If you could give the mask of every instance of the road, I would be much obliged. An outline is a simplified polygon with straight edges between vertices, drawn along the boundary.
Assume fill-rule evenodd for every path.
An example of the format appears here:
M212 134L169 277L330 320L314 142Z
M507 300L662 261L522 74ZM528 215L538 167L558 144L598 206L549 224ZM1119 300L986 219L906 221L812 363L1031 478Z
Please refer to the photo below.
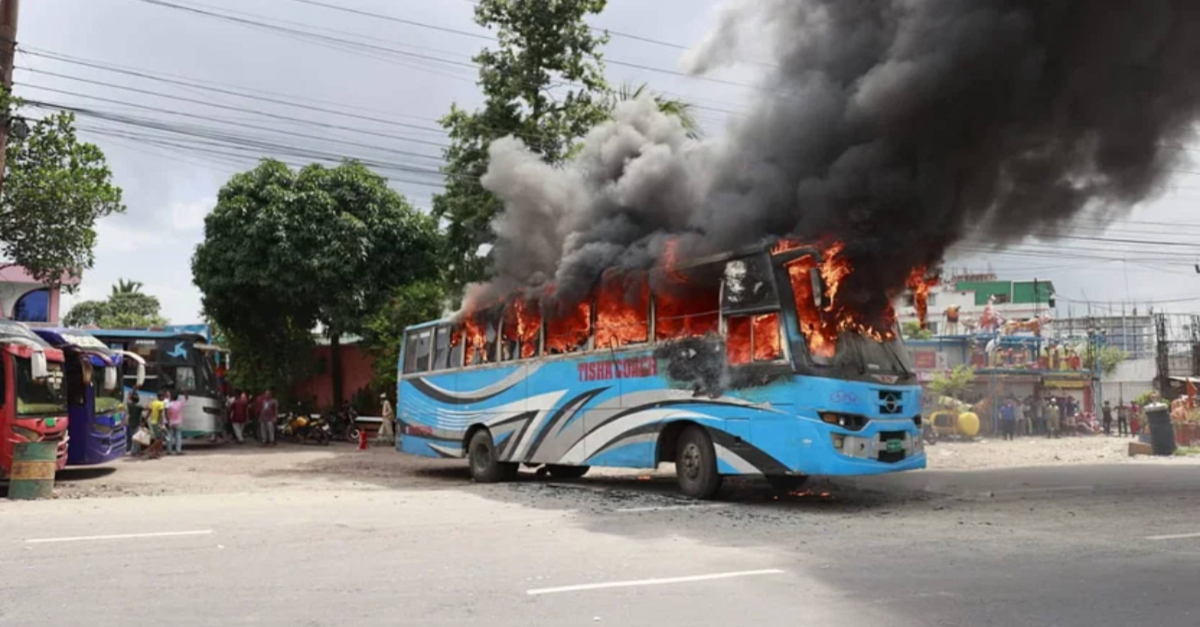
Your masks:
M777 495L754 481L727 486L724 502L701 504L680 500L667 479L630 476L561 483L526 476L518 483L492 486L470 485L461 469L449 465L425 472L414 488L331 481L279 485L269 492L128 496L22 503L0 501L0 625L499 625L1080 625L1200 625L1195 589L1200 555L1200 465L1112 464L971 472L922 472L857 481L817 482L810 492Z

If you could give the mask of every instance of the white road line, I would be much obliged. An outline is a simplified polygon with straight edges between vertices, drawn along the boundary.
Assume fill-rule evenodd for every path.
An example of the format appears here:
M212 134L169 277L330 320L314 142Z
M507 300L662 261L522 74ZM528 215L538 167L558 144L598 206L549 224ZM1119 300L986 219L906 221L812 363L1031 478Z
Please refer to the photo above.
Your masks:
M782 574L786 572L779 569L761 569L763 570L741 571L679 577L595 583L527 590L527 595L540 595L580 591L615 588L661 585L746 577Z
M1200 532L1195 532L1191 533L1147 536L1145 539L1151 541L1159 541L1179 539L1200 538Z
M214 530L193 530L191 531L151 532L143 533L108 535L51 538L27 539L24 541L29 544L59 543L64 542L111 540L142 538L188 536L211 535Z
M726 506L726 504L720 503L714 503L712 504L678 505L621 508L614 510L614 513L637 513L667 511L682 510L691 510L717 508Z

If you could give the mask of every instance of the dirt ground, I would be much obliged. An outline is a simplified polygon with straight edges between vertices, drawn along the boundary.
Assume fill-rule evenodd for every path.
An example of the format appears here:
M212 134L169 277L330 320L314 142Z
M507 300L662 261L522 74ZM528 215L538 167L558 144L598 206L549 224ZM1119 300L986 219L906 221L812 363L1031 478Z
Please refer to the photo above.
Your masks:
M295 486L307 490L334 490L382 488L441 489L458 481L466 483L470 477L462 460L436 460L403 455L389 447L379 446L362 452L350 444L336 443L326 447L282 443L276 448L263 449L255 445L197 445L188 447L184 456L151 460L127 458L102 467L65 469L57 478L56 499L184 494L251 493ZM943 442L926 447L930 470L980 470L1017 467L1107 463L1197 463L1196 458L1130 458L1127 453L1128 438L1094 436L1051 440L1032 436L1011 442L988 438L967 442ZM668 465L651 474L646 471L594 469L592 475L669 475L674 471Z

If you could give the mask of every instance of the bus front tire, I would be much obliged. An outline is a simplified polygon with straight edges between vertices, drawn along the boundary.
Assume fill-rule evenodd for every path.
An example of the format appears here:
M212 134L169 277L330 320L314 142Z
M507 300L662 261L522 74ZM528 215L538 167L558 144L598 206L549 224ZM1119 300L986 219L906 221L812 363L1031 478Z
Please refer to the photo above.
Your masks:
M577 479L583 477L589 470L590 466L575 466L547 464L546 471L554 478L559 479Z
M493 483L515 479L517 474L518 464L501 462L498 457L490 432L485 429L481 429L472 436L468 446L468 454L472 478L479 483Z
M715 450L710 437L703 428L693 425L685 429L681 434L677 443L676 466L677 479L681 492L692 498L708 500L713 498L720 489L723 479L718 472Z

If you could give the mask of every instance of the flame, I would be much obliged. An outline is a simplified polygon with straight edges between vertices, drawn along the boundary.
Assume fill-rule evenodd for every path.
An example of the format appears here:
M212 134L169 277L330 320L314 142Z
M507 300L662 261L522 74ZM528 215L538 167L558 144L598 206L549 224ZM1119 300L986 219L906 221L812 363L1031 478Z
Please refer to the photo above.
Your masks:
M649 285L644 274L624 275L609 271L605 274L596 301L597 312L596 329L596 347L615 348L631 344L648 342L649 336L649 308L650 298Z
M814 247L821 250L823 260L819 266L812 256L806 255L790 261L785 264L792 287L801 330L813 355L825 359L831 358L836 354L838 337L845 332L856 332L880 342L894 339L892 328L894 311L884 312L883 323L877 327L868 323L864 314L839 298L844 281L854 270L852 263L843 254L846 245L838 240ZM815 303L810 273L814 268L818 271L825 287L825 293L820 308ZM776 254L803 247L793 240L781 240L771 251Z
M488 324L481 314L477 313L465 317L463 321L462 333L466 338L464 364L468 366L478 363L489 363L492 352L488 350Z
M685 283L687 279L686 275L679 270L679 240L675 239L669 239L664 246L662 257L662 265L667 276L673 283Z
M520 358L529 358L537 355L539 335L541 327L540 308L537 301L523 296L518 296L513 298L506 310L503 328L504 343L506 351L513 350L519 344Z
M719 331L720 286L718 281L692 280L685 274L667 266L659 286L655 290L655 334L657 340L664 341L715 334Z
M918 317L921 329L927 329L928 300L930 289L939 283L939 278L935 276L927 276L927 267L919 266L912 269L906 284L908 288L912 290L914 306Z
M587 299L573 306L568 306L556 315L547 319L546 326L546 336L545 345L547 354L561 354L577 352L586 348L586 344L591 331L591 305Z
M754 316L752 323L754 344L753 351L754 360L759 362L776 360L782 358L782 352L779 325L779 317L777 313Z

